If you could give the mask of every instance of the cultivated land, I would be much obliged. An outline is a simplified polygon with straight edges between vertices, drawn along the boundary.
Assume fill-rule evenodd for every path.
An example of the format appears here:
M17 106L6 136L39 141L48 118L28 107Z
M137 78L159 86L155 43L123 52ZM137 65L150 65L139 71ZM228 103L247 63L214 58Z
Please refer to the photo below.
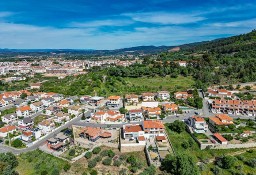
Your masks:
M153 89L154 90L158 90L160 89L173 91L176 90L185 90L191 88L194 84L195 83L192 77L186 77L180 76L176 78L172 78L169 76L165 76L167 77L149 77L131 78L123 78L128 82L126 83L131 84L137 86L148 86L148 87ZM163 88L158 88L161 87Z

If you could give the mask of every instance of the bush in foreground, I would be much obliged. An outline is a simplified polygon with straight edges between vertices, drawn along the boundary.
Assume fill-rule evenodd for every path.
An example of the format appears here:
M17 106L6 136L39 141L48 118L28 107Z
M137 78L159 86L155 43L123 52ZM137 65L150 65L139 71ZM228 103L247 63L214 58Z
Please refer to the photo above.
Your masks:
M86 152L84 156L86 159L90 159L92 156L92 152Z

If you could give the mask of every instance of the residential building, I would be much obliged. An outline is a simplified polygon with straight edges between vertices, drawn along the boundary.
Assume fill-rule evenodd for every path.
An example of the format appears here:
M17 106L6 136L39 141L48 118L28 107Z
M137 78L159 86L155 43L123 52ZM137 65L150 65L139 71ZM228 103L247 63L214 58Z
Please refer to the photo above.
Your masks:
M23 129L31 128L32 128L32 127L34 124L33 120L29 117L27 117L18 121L18 126L19 128L25 130Z
M107 111L99 111L95 113L92 117L92 119L105 123L103 122L119 122L124 121L125 117L124 119L124 114L122 114L118 111L109 110Z
M244 114L250 116L256 116L256 100L232 100L216 99L214 100L209 100L208 102L211 107L212 112L215 113L223 113L239 115Z
M51 118L49 119L47 119L43 121L38 124L38 128L41 129L42 133L45 134L52 132L55 128L55 124L53 119Z
M32 114L32 108L31 110L30 106L23 106L21 107L16 109L16 113L18 117L26 117L30 116L31 112Z
M162 122L160 121L154 120L156 121L148 120L147 121L143 121L143 123L142 125L136 124L129 124L123 125L123 136L122 134L123 139L137 139L140 137L141 140L143 140L143 137L147 139L154 137L152 138L154 138L157 136L164 136L165 134L165 128Z
M128 113L128 118L131 122L134 121L143 121L144 117L143 116L143 110L141 109L131 109L133 110L129 110Z
M3 122L8 124L13 122L17 120L18 119L17 114L13 113L12 114L8 114L1 117L2 121Z
M159 98L161 100L169 100L170 98L170 93L167 91L158 91L157 94L157 98Z
M26 142L27 142L31 141L33 136L33 132L29 131L23 131L21 137L22 140Z
M226 98L232 98L233 94L232 91L229 91L225 89L209 89L207 90L207 94L209 97L213 97Z
M115 108L115 107L119 107L121 102L122 102L121 97L119 96L110 96L109 98L108 96L107 106Z
M177 105L174 103L166 103L162 105L163 112L164 111L167 113L171 113L176 114L178 110L178 105Z
M132 94L128 95L125 96L127 106L128 105L136 105L140 102L139 101L138 95Z
M78 116L82 111L82 110L81 106L76 105L78 106L73 105L73 106L68 107L68 112L71 116L72 115Z
M54 122L59 123L65 123L65 122L70 120L69 114L67 113L60 112L56 113L54 120Z
M161 108L158 107L150 108L143 107L142 110L143 108L143 112L146 118L151 119L159 119L159 118L161 114Z
M146 93L142 93L142 101L155 101L155 94L153 93L148 92Z
M30 89L40 89L41 85L41 83L33 83L30 85Z
M233 118L232 118L226 114L216 114L215 116L209 117L209 123L215 126L221 126L232 125L233 123Z
M64 107L68 107L70 104L70 102L66 99L64 99L59 102L59 106Z
M204 133L208 131L208 126L205 120L204 119L204 118L197 116L192 116L194 117L189 117L188 122L189 120L189 124L192 128L194 132L199 133Z
M48 107L56 101L51 97L46 97L48 98L43 98L41 101L45 107Z
M189 98L192 98L193 96L194 95L190 94L187 92L181 91L183 92L178 92L174 93L174 98L177 99L185 100Z
M32 108L32 111L37 112L42 111L44 108L43 104L40 100L39 102L35 102L31 104L30 105L31 110Z
M98 127L85 127L79 135L79 136L83 138L87 138L90 141L94 142L98 140L100 138L109 138L113 135L111 133L104 130Z
M218 133L214 133L213 136L219 143L223 145L227 145L228 143L228 142L222 135Z
M15 130L16 132L16 126L8 125L6 126L5 126L1 128L0 129L0 137L3 138L7 137L10 132L12 135Z

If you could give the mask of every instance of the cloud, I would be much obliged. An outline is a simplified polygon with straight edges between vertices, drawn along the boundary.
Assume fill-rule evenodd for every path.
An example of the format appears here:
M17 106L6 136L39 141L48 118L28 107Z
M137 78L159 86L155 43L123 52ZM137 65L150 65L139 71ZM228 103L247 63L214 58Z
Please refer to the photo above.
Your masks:
M248 26L252 27L256 27L256 18L251 19L238 21L226 22L221 23L217 23L209 24L215 27L246 27Z
M199 16L196 14L169 13L165 12L146 12L142 13L127 13L122 15L130 17L135 21L137 21L147 23L152 23L166 25L174 24L175 25L183 24L194 23L205 20L207 18L200 16Z
M1 12L0 10L0 21L2 17L2 19L3 19L7 17L12 15L14 13L8 12Z
M107 19L105 20L98 20L87 22L74 22L70 24L70 26L75 27L95 27L112 26L125 26L129 25L133 23L133 21L129 20L117 20Z

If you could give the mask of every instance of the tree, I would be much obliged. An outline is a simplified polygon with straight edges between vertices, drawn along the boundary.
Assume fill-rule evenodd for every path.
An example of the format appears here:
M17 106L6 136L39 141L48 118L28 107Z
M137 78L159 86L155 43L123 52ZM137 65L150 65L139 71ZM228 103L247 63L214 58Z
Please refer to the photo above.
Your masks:
M235 157L231 156L224 156L220 158L216 161L216 163L217 165L222 168L226 169L230 169L235 163L237 159Z
M166 158L162 161L161 168L169 173L176 175L198 175L199 173L199 172L198 168L193 159L191 156L184 154L178 153L178 154L174 156L172 155L167 155Z
M74 156L76 152L75 149L71 149L69 152L69 156Z
M98 174L97 170L93 169L90 171L90 175L97 175Z
M122 114L126 114L127 112L127 110L123 107L122 106L119 110L120 113Z
M16 157L13 153L7 152L9 153L0 153L0 174L7 175L13 175L18 174L15 171L15 169L18 165L18 161Z
M114 160L114 161L113 165L119 167L121 165L121 161L117 160Z
M66 173L71 167L72 166L68 163L64 165L63 169Z
M84 156L85 156L86 159L90 159L92 156L92 152L86 152Z
M16 140L12 141L11 146L15 147L16 148L20 148L24 146L24 145L20 139L14 139Z
M253 168L256 168L256 158L252 158L254 159L251 159L247 161L246 162L247 165Z
M148 167L141 173L138 175L155 175L156 174L156 170L155 166L151 165Z
M184 131L185 131L186 126L184 122L177 120L173 121L175 122L169 124L169 128L173 131L178 132L176 133L180 133Z
M56 168L54 169L53 170L51 174L52 175L59 175L60 173L58 169Z
M101 149L100 147L96 147L92 150L93 154L97 154L100 153Z
M20 96L21 99L25 99L27 96L27 94L26 93L22 93Z
M88 167L91 168L95 167L97 165L97 161L93 159L93 160L88 161Z
M112 159L110 158L105 158L102 162L103 165L109 165L107 166L111 165L112 161Z
M164 114L161 114L160 117L161 121L162 120L166 117Z
M85 109L82 109L82 115L81 120L85 120L86 118L84 113L85 111Z
M108 150L108 155L111 159L112 158L116 155L115 154L112 150Z

